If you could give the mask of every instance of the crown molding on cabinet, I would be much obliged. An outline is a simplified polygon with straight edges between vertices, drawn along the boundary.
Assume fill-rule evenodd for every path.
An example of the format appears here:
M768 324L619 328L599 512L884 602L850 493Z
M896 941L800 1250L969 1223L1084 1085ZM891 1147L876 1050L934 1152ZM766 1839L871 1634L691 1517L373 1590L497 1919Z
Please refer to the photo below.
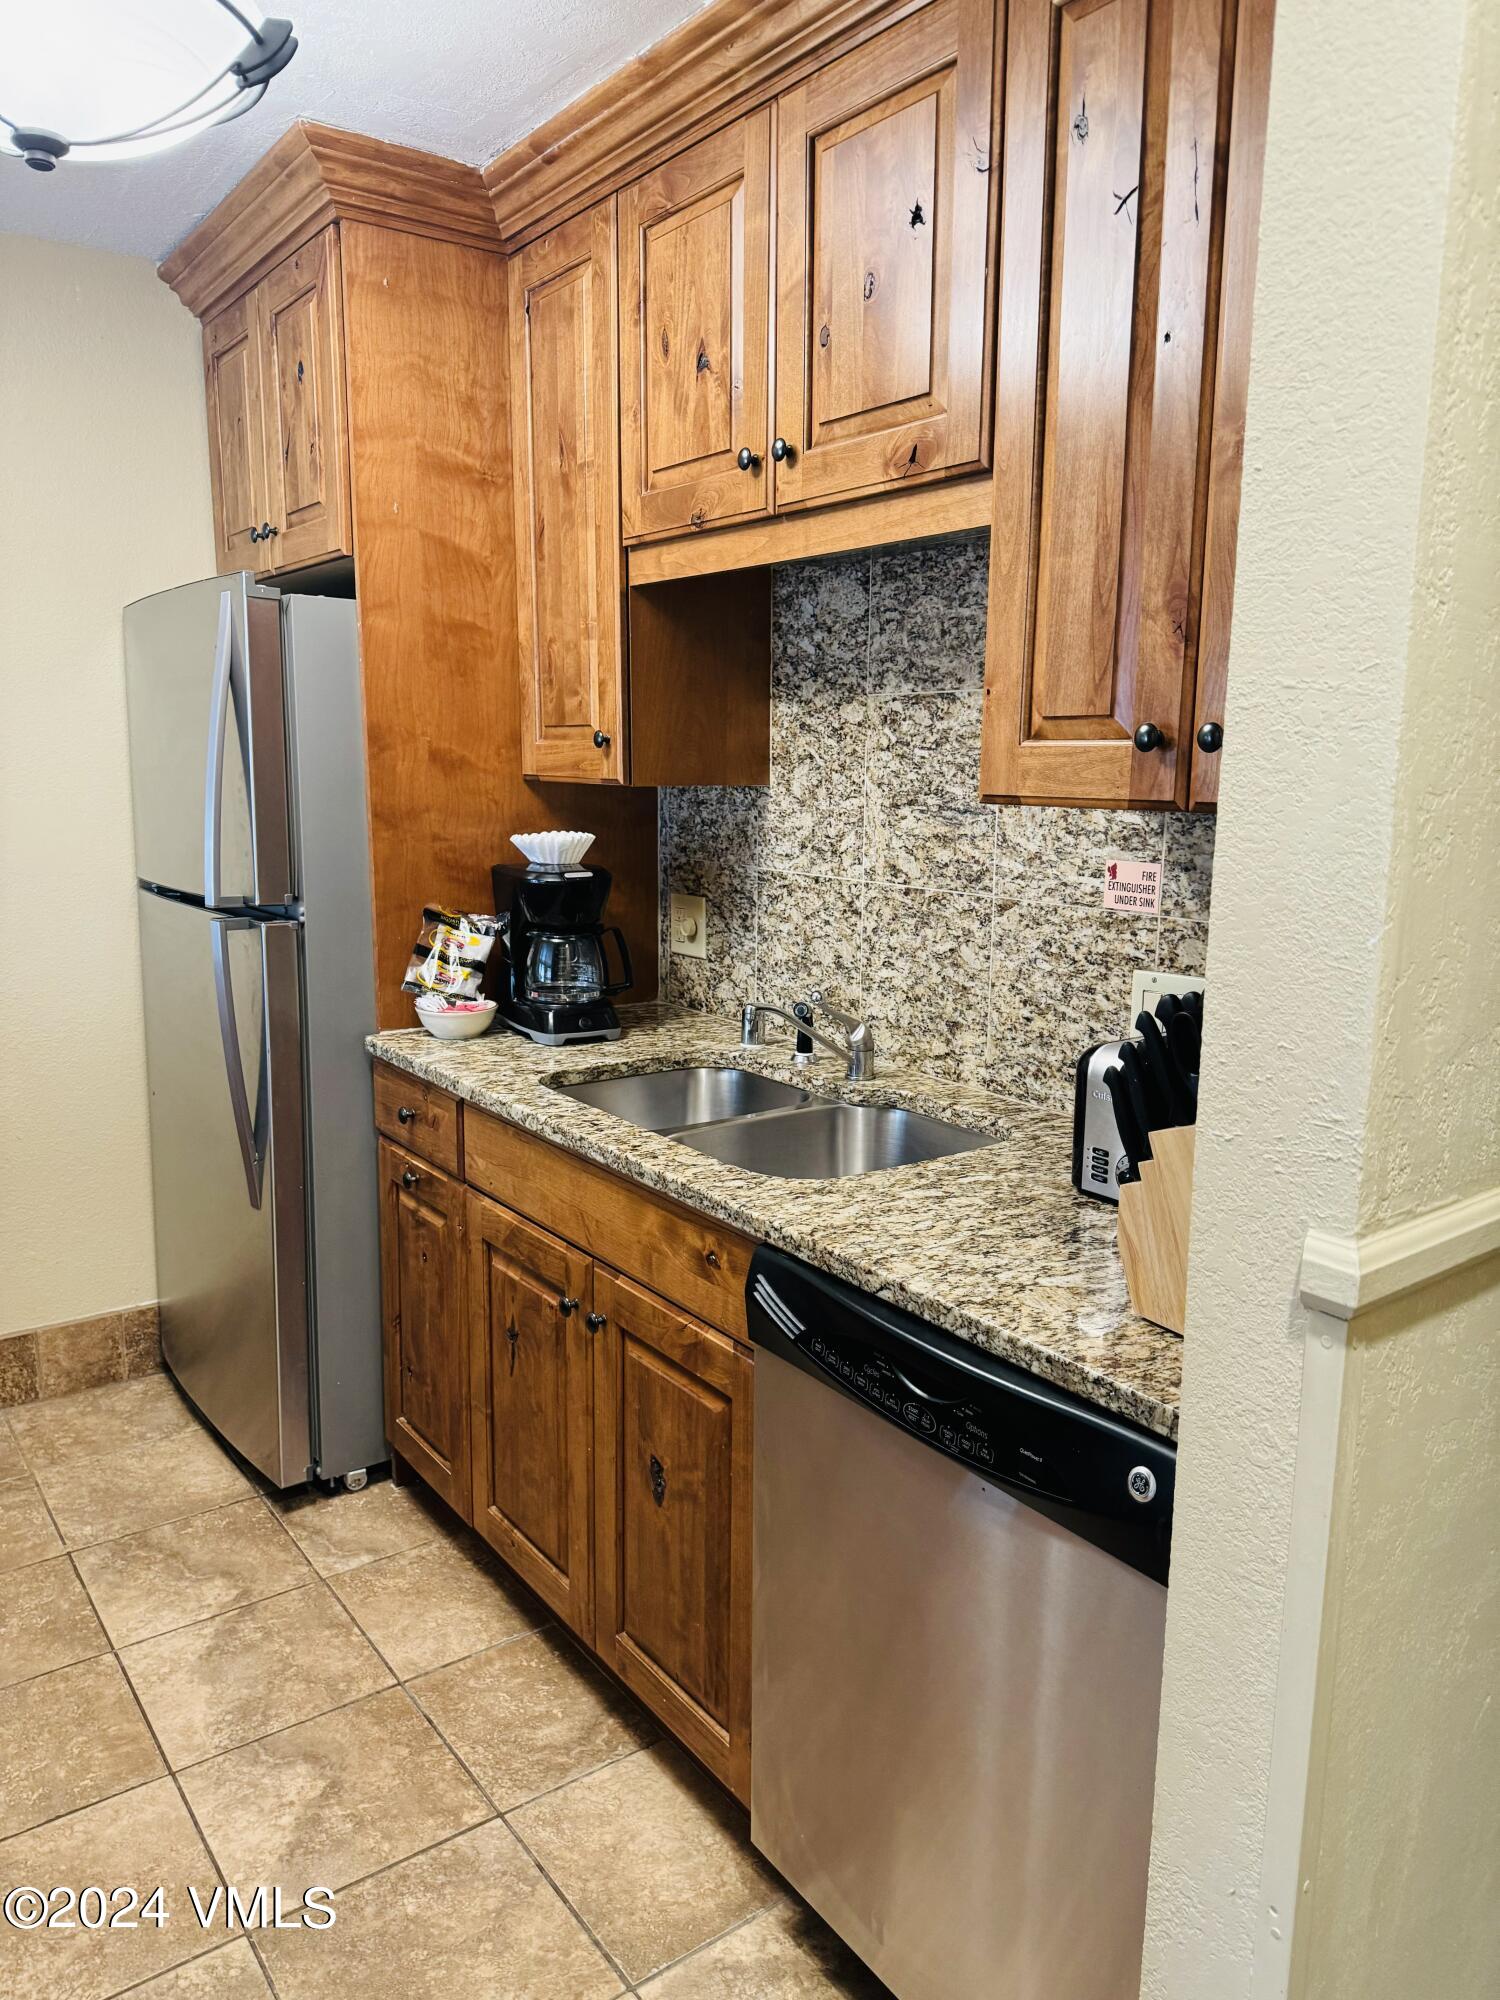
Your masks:
M489 250L501 248L495 217L478 171L461 163L312 122L300 122L289 129L254 168L162 262L158 273L198 318L207 317L257 282L267 271L332 221L359 221Z
M1307 1231L1299 1276L1301 1303L1341 1320L1350 1320L1389 1300L1500 1252L1500 1188L1491 1188L1473 1197L1444 1204L1415 1217L1368 1232L1342 1232L1313 1227Z
M482 175L506 251L511 251L743 113L755 108L842 50L914 12L926 0L717 0L488 163Z

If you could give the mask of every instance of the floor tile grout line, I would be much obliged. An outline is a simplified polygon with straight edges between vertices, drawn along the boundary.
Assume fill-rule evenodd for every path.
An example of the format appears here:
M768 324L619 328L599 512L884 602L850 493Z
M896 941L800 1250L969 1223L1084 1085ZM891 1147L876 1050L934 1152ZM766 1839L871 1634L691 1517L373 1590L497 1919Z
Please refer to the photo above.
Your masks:
M255 1610L282 1597L293 1595L310 1588L321 1580L312 1572L308 1578L265 1593L261 1596L222 1606L213 1611L135 1638L117 1642L111 1637L112 1648L120 1654L234 1614ZM102 1625L104 1619L95 1603L95 1609Z
M635 1995L638 1983L628 1974L623 1965L607 1947L520 1832L501 1814L500 1819L535 1868L599 1951L610 1968L621 1981L628 1994Z
M322 1721L403 1685L393 1677L387 1682L283 1724L171 1768L174 1776L199 1771L211 1764L315 1722Z
M736 1933L761 1919L788 1899L789 1891L776 1893L768 1902L743 1916L712 1937L703 1941L645 1976L640 1983L644 1985L659 1978L698 1957Z
M607 1949L531 1850L520 1834L511 1826L505 1813L497 1805L493 1796L435 1720L425 1710L410 1689L398 1682L414 1711L431 1729L490 1808L495 1818L503 1824L547 1881L628 1988L633 1992L633 1985L624 1969Z

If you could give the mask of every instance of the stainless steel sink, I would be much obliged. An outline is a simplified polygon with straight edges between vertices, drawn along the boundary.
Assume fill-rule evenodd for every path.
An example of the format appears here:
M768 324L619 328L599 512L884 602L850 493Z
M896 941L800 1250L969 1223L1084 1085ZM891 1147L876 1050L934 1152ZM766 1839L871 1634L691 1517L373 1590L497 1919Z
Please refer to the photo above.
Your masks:
M994 1136L899 1107L862 1106L812 1098L806 1091L750 1071L706 1065L553 1086L560 1095L589 1104L746 1171L789 1178L836 1179L944 1157L994 1143Z
M701 1066L555 1086L560 1095L603 1109L655 1133L675 1133L685 1128L808 1104L807 1092L747 1070Z
M937 1159L994 1144L994 1136L901 1108L852 1105L840 1102L824 1102L679 1133L682 1144L747 1171L787 1178L829 1180Z

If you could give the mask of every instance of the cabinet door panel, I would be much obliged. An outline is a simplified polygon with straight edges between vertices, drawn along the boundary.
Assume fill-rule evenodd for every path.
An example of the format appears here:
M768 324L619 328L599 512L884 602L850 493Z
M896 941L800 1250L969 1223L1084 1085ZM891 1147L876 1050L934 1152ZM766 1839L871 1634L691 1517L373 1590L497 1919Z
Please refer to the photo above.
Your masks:
M627 537L692 528L766 512L770 498L768 415L770 256L770 111L763 109L680 155L623 191L620 197L621 412L624 530ZM741 471L736 455L747 446L757 462Z
M331 227L275 268L257 289L263 330L271 513L278 532L274 544L276 568L287 569L350 552L343 343L337 232Z
M232 304L203 325L210 466L217 570L222 573L268 566L271 559L259 540L260 525L268 518L261 383L261 353L254 293Z
M1193 536L1200 473L1199 432L1207 307L1219 260L1214 214L1224 0L1014 0L1008 42L996 433L999 460L993 521L982 791L988 796L1105 804L1181 804L1186 791L1192 694ZM1137 750L1133 734L1148 722L1160 732L1160 747Z
M749 1482L752 1363L727 1340L615 1274L597 1271L595 1309L605 1317L596 1350L598 1607L596 1648L622 1679L739 1795L747 1795L749 1764Z
M938 0L785 93L778 103L778 231L777 431L793 449L776 471L777 506L870 491L979 468L989 462L988 375L994 12L989 0Z
M379 1146L381 1181L381 1262L386 1432L394 1448L460 1513L467 1512L469 1491L468 1352L463 1304L463 1190L460 1184L384 1139Z
M468 1204L474 1526L579 1635L592 1639L593 1605L590 1534L592 1422L592 1388L588 1333L583 1324L591 1300L589 1261L573 1248L472 1192Z
M620 547L617 393L615 206L612 198L524 249L510 262L512 378L517 399L515 495L523 701L523 765L528 776L622 780L628 771L624 695L623 569Z

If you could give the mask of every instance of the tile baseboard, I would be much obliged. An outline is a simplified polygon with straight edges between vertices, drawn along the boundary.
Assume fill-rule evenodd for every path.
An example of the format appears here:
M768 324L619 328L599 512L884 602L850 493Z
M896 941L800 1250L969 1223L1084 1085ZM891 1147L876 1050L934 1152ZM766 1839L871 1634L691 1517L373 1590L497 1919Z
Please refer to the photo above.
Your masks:
M153 1373L162 1367L158 1304L151 1302L89 1317L16 1332L0 1338L0 1409Z

